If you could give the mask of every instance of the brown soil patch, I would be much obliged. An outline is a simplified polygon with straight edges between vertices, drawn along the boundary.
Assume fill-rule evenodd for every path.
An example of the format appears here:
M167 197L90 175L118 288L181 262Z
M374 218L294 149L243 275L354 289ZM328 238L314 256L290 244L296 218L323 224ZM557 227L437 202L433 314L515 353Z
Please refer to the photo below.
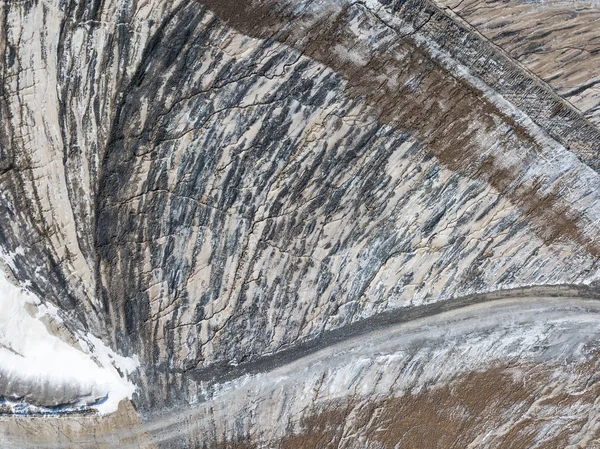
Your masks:
M509 366L495 368L487 371L470 373L445 386L413 395L374 401L355 401L330 403L324 410L316 410L302 420L297 431L267 446L280 449L395 448L400 442L403 449L463 449L478 438L507 426L505 431L485 441L484 447L508 449L528 449L532 447L563 448L568 445L570 437L580 431L585 424L587 417L569 418L561 416L561 410L567 411L572 404L586 405L591 408L600 394L600 383L590 382L589 377L598 371L598 361L594 361L573 368L580 376L581 388L585 390L583 394L552 393L552 369L542 366L519 366L519 371L527 373L523 379L517 379ZM266 446L245 442L240 445L230 443L216 448L243 449ZM552 433L545 434L550 421L543 410L556 409ZM600 433L596 432L585 447L600 447Z

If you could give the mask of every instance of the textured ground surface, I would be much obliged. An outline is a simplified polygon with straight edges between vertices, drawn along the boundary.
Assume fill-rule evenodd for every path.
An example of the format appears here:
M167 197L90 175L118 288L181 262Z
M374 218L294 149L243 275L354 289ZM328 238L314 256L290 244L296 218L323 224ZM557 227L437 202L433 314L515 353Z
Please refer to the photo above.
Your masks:
M487 17L476 3L344 1L31 1L1 4L0 167L0 239L5 276L57 310L61 327L72 335L97 338L139 367L127 377L138 389L114 416L3 417L0 426L9 447L107 446L114 444L148 447L468 447L593 447L595 434L597 299L600 213L600 132L595 124L593 61L564 63L554 82L542 56L525 61L501 36L486 32ZM540 9L510 3L502 26L529 40L529 29L555 29L550 14L543 26L519 19ZM594 4L575 20L579 37L592 43ZM42 402L42 396L16 394L15 383L7 382L0 394L14 401ZM505 306L485 305L496 290L517 301ZM463 306L464 321L439 314ZM74 392L62 403L92 403Z
M600 4L595 1L499 1L441 0L441 4L445 5L506 51L511 56L552 86L558 93L574 105L592 122L597 125L600 123L600 36L598 32L600 25Z
M600 302L565 289L554 293L571 296L532 296L542 291L515 291L502 297L480 298L483 302L397 324L376 323L359 336L331 344L307 355L290 357L277 367L264 372L245 376L208 391L206 400L198 404L150 414L142 424L131 408L123 407L114 417L36 418L0 419L5 447L115 447L189 447L368 448L419 447L597 447L600 443L600 417L597 413L598 381L598 350Z

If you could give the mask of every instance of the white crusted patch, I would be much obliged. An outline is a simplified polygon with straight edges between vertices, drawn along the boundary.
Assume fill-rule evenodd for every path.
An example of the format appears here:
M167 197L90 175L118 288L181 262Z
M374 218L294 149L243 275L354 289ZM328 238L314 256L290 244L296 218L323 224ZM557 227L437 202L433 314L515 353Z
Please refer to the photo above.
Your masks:
M32 293L9 282L4 273L0 271L0 395L6 399L4 404L15 411L28 409L27 404L32 404L32 409L36 411L51 407L60 407L59 411L73 411L91 406L102 414L116 411L121 400L131 398L136 387L126 378L139 364L137 358L128 358L117 355L97 338L92 335L76 336L81 350L50 332L44 322L53 322L61 327L62 323L55 307L44 303Z

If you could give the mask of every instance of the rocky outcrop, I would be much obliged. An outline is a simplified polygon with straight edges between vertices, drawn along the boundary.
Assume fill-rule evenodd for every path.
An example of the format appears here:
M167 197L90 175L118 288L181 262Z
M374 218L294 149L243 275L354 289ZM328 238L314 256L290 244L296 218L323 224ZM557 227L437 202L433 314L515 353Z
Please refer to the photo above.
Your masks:
M535 287L577 286L593 298L599 274L599 130L574 107L461 18L431 1L381 2L206 1L88 2L31 1L3 4L0 49L3 59L0 197L1 239L8 273L43 300L56 305L67 328L99 337L121 355L139 357L140 367L132 378L139 388L133 399L143 421L152 422L165 409L203 403L198 410L212 407L221 383L238 375L268 376L271 361L299 357L370 324L377 330L389 316L395 324L466 297L484 299L492 292ZM211 442L195 440L223 416L203 419L177 443L216 445L220 438L261 446L302 432L302 394L283 395L258 388L250 396L277 398L256 416L271 413L281 400L296 420L267 434L261 424L239 420L250 443L228 429L213 428ZM480 361L463 372L488 369L496 360L516 370L530 365L536 345L527 342L522 362L514 352L473 355ZM407 391L408 365L373 369L372 376L394 373L406 385L389 393L395 402ZM312 414L326 413L353 390L328 375L345 392L333 397L322 396ZM245 399L221 410L228 416L252 415ZM359 376L362 365L344 359L343 373ZM563 359L550 353L541 361L557 367ZM376 405L384 396L364 393L365 401ZM450 353L435 363L462 363ZM491 346L506 337L479 336ZM436 382L445 389L458 373ZM422 365L424 380L436 367ZM517 414L523 410L510 406L502 413ZM573 330L584 314L578 314L569 325ZM560 338L550 331L548 342ZM587 355L572 363L587 363Z

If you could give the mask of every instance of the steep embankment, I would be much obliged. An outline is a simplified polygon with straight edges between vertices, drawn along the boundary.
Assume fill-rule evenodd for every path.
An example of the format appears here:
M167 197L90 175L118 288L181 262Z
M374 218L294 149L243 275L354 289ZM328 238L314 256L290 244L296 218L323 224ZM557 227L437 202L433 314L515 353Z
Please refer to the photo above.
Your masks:
M518 0L509 2L470 0L461 1L443 0L441 4L450 9L473 25L496 44L505 49L510 56L531 70L538 76L550 84L558 93L581 111L596 127L600 122L600 38L598 34L598 27L600 23L600 9L598 3L593 1L564 2L559 0L543 1L526 1Z

